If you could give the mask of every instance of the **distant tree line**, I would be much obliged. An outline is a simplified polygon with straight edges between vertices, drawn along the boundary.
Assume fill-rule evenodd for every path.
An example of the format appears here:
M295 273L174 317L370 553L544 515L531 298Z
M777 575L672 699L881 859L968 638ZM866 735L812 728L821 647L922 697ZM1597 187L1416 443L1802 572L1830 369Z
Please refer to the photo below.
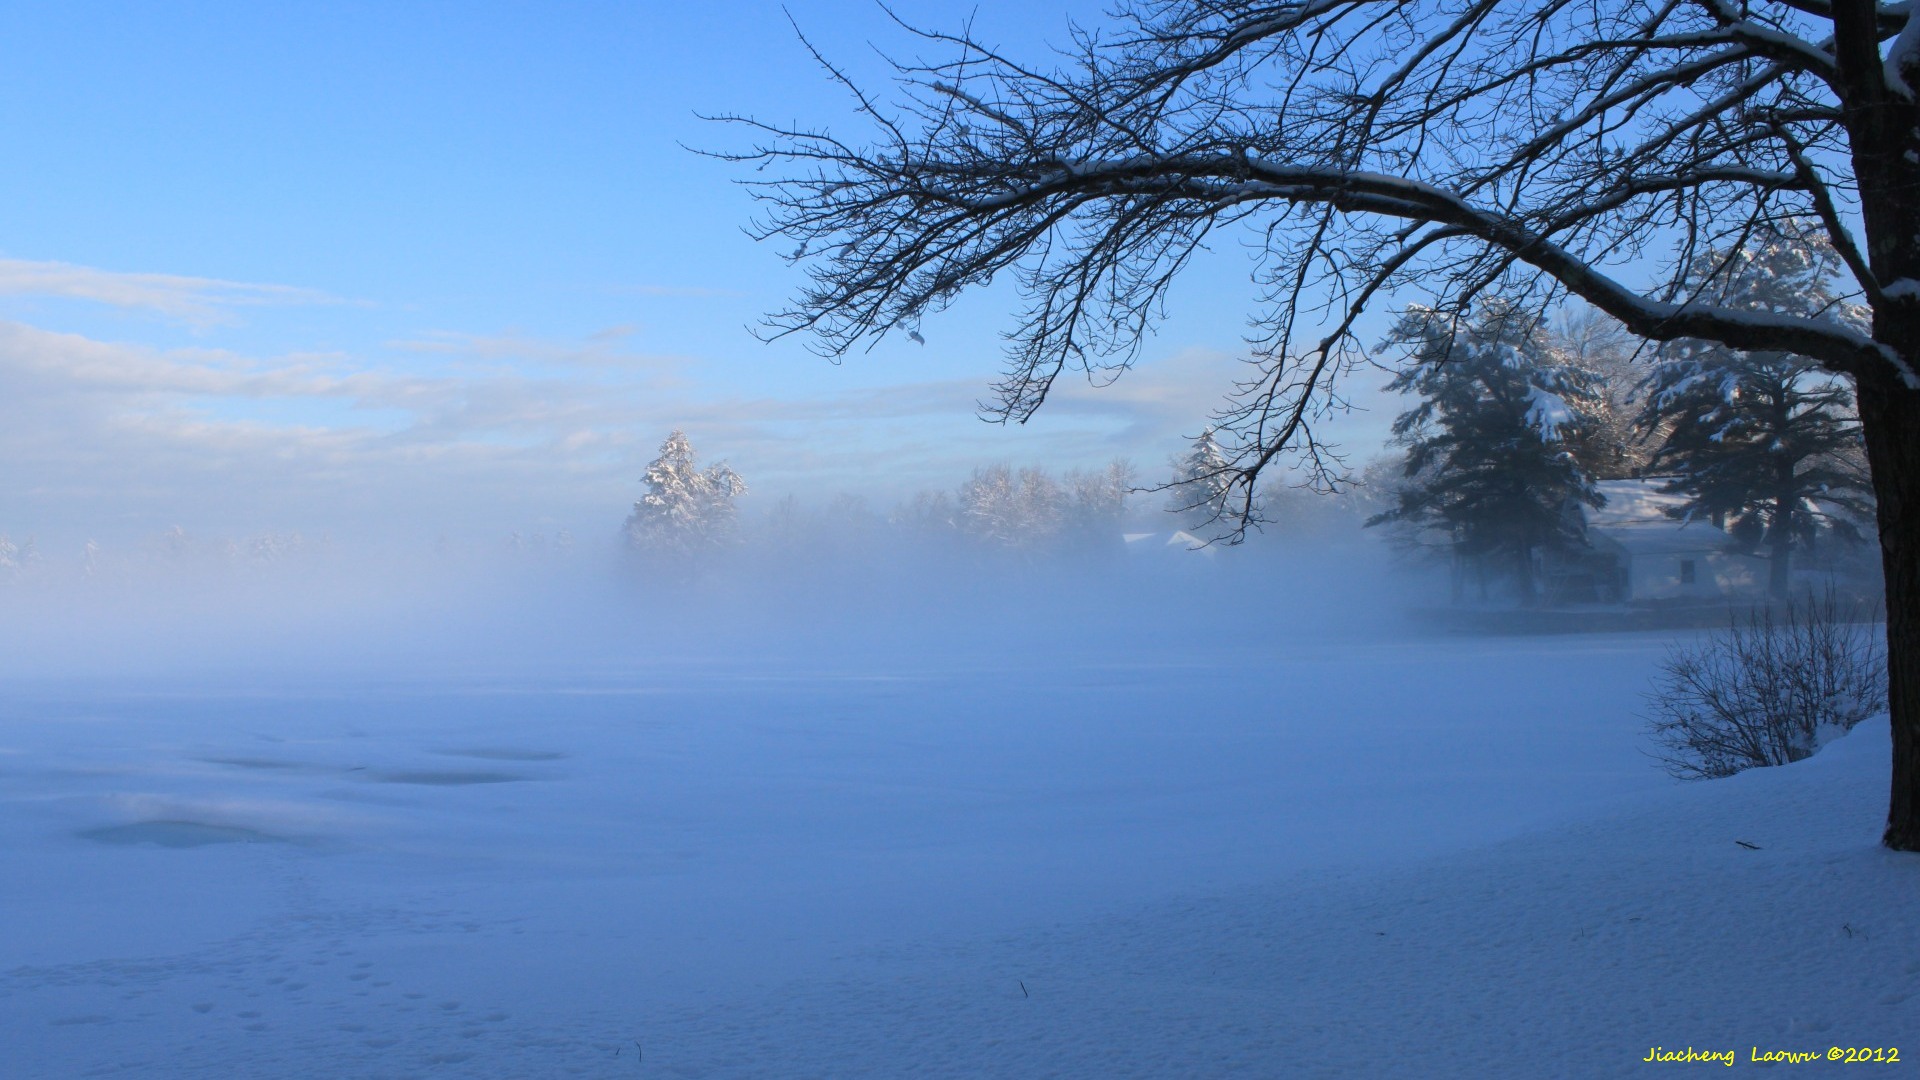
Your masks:
M1044 467L995 465L977 468L958 488L950 504L938 491L917 496L901 517L919 532L947 530L967 542L990 549L1031 553L1071 551L1093 552L1118 549L1130 497L1136 484L1136 471L1129 461L1117 459L1101 470L1071 470L1057 480Z
M1116 459L1101 468L1054 472L1043 466L996 464L977 467L952 490L921 490L885 512L875 511L864 497L843 493L810 507L794 494L781 499L756 521L743 524L735 500L747 490L746 481L725 463L702 467L685 432L673 431L643 475L644 492L633 508L622 531L629 548L650 558L680 563L735 546L812 550L847 549L878 540L930 550L967 551L1025 559L1114 555L1121 550L1129 530L1164 536L1185 529L1190 547L1206 543L1226 511L1225 459L1209 428L1156 480L1146 480L1128 459ZM1263 492L1259 505L1280 510L1275 525L1307 529L1355 519L1348 500L1328 500L1278 488Z

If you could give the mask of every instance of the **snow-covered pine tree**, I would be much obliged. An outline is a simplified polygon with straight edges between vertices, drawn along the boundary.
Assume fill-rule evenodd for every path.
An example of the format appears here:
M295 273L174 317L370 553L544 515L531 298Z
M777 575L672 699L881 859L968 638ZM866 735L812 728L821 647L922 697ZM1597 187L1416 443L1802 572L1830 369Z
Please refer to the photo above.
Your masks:
M1809 547L1822 524L1848 537L1858 537L1857 521L1871 520L1871 487L1861 464L1863 446L1852 391L1844 377L1825 371L1813 360L1784 351L1742 351L1717 343L1683 340L1664 346L1645 384L1640 424L1662 435L1648 468L1671 475L1661 489L1687 499L1670 514L1724 524L1742 543L1768 551L1770 593L1784 599L1790 590L1792 552ZM1859 324L1861 312L1837 298L1833 284L1841 263L1824 232L1811 224L1788 220L1767 230L1739 249L1709 252L1696 259L1688 281L1700 301L1724 308Z
M715 546L730 536L735 516L733 500L748 490L740 475L721 463L700 471L695 464L695 452L683 431L674 429L662 445L658 456L648 467L643 481L648 488L626 521L627 541L635 548L664 553L687 553Z
M1536 561L1549 553L1574 551L1586 547L1579 509L1605 503L1572 447L1587 423L1582 411L1594 398L1591 373L1552 352L1537 320L1497 303L1486 303L1469 319L1456 319L1427 308L1413 307L1398 323L1389 341L1405 346L1410 354L1388 389L1418 395L1420 403L1396 419L1392 431L1406 453L1395 505L1367 520L1369 526L1398 521L1436 529L1448 540L1460 568L1475 568L1483 596L1489 576L1510 578L1522 603L1531 605L1541 598Z
M1214 428L1210 425L1195 439L1186 453L1173 460L1173 476L1168 486L1167 511L1178 516L1181 529L1204 536L1210 536L1220 531L1216 526L1229 517L1228 503L1236 474L1233 464L1220 446Z

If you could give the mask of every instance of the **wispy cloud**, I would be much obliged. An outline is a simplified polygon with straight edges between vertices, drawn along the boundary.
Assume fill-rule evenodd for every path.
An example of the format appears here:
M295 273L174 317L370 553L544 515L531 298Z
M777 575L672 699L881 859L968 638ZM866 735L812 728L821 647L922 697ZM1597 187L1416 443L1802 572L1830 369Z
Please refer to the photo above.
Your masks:
M246 283L171 274L118 272L66 263L0 258L0 295L32 296L83 300L121 308L149 311L195 325L208 325L232 319L232 308L244 306L336 303L337 299L317 290L282 285Z
M639 352L628 347L628 342L639 330L633 325L620 325L603 329L576 341L528 335L513 329L490 335L451 331L432 331L409 338L389 341L386 346L400 352L476 362L490 365L531 363L545 366L611 370L645 371L661 375L683 369L690 363L686 357Z

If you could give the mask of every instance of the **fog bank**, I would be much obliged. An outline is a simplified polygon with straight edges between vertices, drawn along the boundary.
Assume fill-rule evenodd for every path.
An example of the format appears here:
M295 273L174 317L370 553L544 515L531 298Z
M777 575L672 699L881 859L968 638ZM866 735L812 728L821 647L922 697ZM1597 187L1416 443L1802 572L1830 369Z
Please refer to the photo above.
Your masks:
M887 529L744 544L691 557L645 557L606 537L579 543L565 537L479 545L361 546L329 540L251 552L227 545L17 571L0 586L0 668L9 678L224 676L247 678L532 678L640 670L657 665L807 665L826 670L911 666L918 657L941 663L1044 664L1052 657L1205 654L1227 643L1284 649L1292 642L1398 632L1421 578L1407 576L1373 537L1357 529L1254 537L1247 544L1199 549L1170 531L1113 538L1097 550L1039 553L907 541Z

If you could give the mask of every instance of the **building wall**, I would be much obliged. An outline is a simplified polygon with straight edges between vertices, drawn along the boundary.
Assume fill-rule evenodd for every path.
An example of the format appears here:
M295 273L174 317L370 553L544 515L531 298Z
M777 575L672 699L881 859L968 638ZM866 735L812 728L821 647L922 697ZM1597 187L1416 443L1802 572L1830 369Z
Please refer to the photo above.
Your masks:
M1661 599L1741 597L1765 593L1767 577L1765 560L1758 557L1711 549L1689 550L1645 550L1633 552L1630 577L1630 599L1641 600ZM1692 581L1685 580L1687 564L1692 566Z

